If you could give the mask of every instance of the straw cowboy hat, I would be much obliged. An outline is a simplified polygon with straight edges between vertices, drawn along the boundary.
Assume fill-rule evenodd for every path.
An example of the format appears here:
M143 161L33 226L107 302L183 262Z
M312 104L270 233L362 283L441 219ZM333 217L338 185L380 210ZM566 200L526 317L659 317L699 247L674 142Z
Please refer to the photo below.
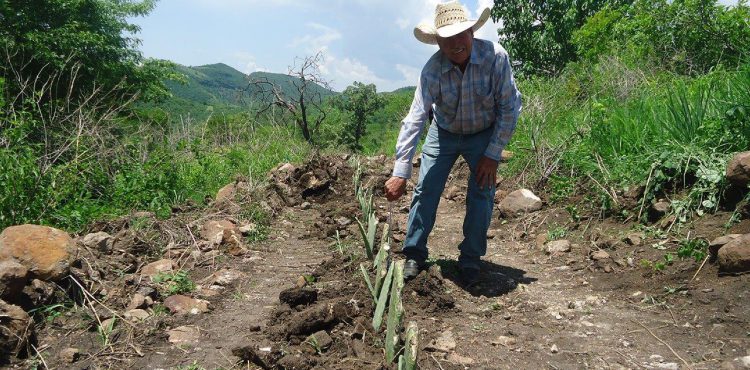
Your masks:
M463 6L457 1L449 2L436 5L434 25L427 22L421 23L415 27L414 32L415 37L420 41L427 44L437 44L437 36L444 38L450 37L460 33L470 28L475 32L484 25L490 15L490 8L485 8L477 20L469 20L468 15Z

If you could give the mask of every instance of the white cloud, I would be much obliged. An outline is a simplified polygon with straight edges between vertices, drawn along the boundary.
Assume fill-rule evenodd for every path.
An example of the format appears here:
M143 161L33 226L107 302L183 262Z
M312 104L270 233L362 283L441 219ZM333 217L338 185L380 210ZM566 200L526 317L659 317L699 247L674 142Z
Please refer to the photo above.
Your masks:
M306 27L313 29L318 34L307 34L301 37L295 38L288 46L292 48L302 47L308 53L313 54L322 51L326 51L331 43L342 38L342 34L337 30L321 24L315 23L308 23Z

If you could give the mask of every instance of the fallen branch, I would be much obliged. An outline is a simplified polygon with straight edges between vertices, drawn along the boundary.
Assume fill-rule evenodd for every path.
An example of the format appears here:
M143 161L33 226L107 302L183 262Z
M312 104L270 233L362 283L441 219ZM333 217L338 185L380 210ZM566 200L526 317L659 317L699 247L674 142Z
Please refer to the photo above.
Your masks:
M693 369L691 365L684 359L666 342L654 334L650 329L640 322L633 320L633 321L637 323L641 326L650 334L656 339L663 344L669 348L672 353L684 363L687 368L691 370Z

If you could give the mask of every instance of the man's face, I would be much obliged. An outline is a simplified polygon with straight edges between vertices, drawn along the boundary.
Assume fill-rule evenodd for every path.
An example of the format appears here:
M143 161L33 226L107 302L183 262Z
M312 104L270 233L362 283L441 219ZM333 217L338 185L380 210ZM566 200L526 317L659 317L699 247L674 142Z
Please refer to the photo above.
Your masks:
M473 30L470 28L452 37L445 38L437 37L437 41L440 49L442 52L454 65L465 66L468 61L471 54L471 51L473 39Z

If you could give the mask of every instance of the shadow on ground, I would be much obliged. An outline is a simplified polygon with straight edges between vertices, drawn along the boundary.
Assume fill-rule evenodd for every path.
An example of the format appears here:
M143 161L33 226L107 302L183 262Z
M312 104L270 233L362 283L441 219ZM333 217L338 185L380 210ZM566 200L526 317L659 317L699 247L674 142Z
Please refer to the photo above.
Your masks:
M512 267L500 265L487 261L482 261L480 268L480 278L478 282L471 286L465 286L460 278L457 260L441 259L435 261L434 264L440 267L441 273L444 279L450 280L473 296L498 297L509 293L517 288L518 284L529 284L538 280L537 279L526 275L526 271Z

